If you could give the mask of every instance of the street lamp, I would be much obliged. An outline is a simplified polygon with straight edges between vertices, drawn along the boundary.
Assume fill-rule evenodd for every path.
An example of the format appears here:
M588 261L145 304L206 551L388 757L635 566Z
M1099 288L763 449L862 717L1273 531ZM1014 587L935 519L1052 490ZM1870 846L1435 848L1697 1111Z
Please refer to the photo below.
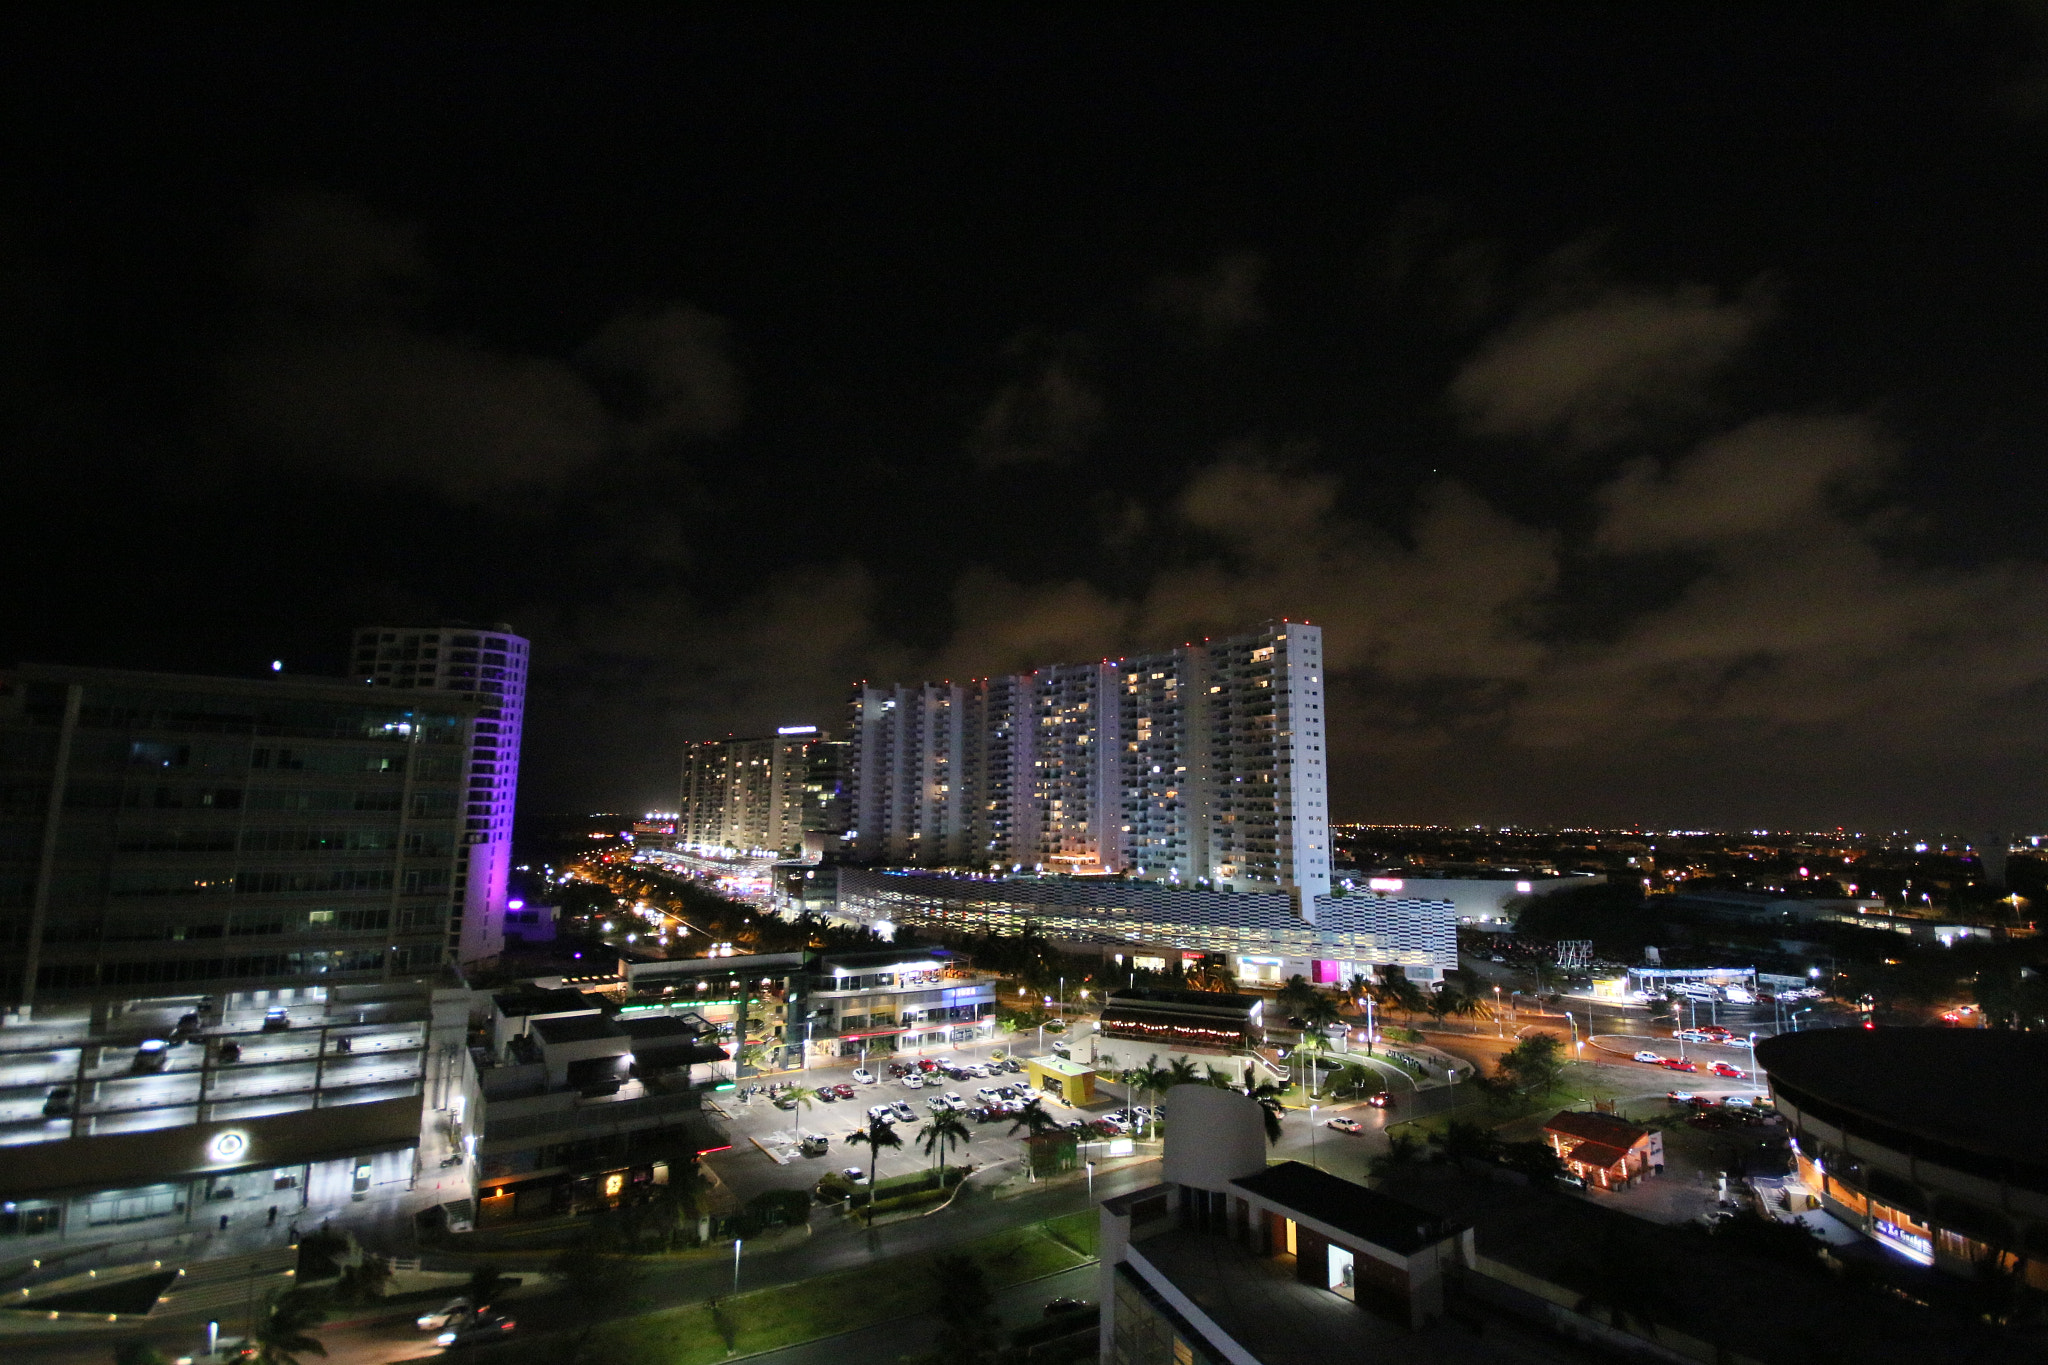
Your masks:
M1496 1008L1497 1038L1504 1041L1504 1019L1502 1013L1502 1000L1501 987L1497 984L1493 987L1496 997Z
M1312 1155L1311 1164L1319 1166L1317 1155L1317 1118L1319 1107L1316 1103L1312 1102L1310 1106L1311 1116L1311 1133Z

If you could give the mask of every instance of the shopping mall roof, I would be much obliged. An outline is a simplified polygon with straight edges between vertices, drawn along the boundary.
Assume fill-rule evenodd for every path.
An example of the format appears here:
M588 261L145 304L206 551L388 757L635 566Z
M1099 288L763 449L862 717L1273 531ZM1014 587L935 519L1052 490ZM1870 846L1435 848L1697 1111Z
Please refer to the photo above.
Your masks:
M1990 1029L1884 1027L1813 1030L1758 1040L1756 1062L1792 1105L1810 1110L1815 1118L1832 1121L1823 1105L1906 1134L2037 1167L2048 1164L2048 1034Z

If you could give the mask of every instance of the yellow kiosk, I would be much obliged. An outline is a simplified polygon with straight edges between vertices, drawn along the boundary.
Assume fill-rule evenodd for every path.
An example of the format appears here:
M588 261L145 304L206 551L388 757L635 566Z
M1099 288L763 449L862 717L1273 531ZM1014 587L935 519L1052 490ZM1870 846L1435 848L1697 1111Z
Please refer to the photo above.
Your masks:
M1053 1093L1069 1105L1084 1106L1095 1100L1095 1073L1093 1069L1056 1056L1025 1058L1024 1065L1029 1083L1034 1090Z

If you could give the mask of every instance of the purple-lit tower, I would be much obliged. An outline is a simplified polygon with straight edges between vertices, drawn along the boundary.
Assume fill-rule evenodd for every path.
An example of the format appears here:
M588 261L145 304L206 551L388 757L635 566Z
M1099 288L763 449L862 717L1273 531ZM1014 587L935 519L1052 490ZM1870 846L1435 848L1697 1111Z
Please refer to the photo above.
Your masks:
M524 703L529 663L529 642L501 624L484 627L456 624L433 627L371 626L355 630L352 675L371 685L456 692L480 704L467 768L466 865L458 868L460 907L450 919L448 948L454 960L463 964L489 962L502 952Z

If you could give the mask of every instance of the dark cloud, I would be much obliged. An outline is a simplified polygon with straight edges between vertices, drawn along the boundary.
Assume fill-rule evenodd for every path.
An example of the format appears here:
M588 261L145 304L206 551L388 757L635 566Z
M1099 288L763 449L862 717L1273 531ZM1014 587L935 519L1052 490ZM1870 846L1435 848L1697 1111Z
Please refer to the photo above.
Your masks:
M1265 322L1267 314L1260 294L1268 263L1260 253L1244 251L1222 254L1199 274L1167 274L1154 283L1148 297L1155 310L1189 328L1195 337L1206 344L1217 344L1238 332Z
M1071 458L1085 449L1103 423L1104 401L1083 375L1081 365L1082 344L1072 338L1053 344L1029 335L1011 344L1009 355L1018 373L998 391L978 418L967 445L974 462L982 468L1055 462Z
M726 353L725 322L688 304L625 313L608 323L570 359L526 352L428 323L419 302L431 274L415 228L380 217L355 199L316 193L267 202L245 269L258 294L239 344L222 360L221 413L252 458L301 462L338 474L423 485L464 503L507 491L552 487L588 471L616 452L652 450L677 440L723 434L739 422L742 407L738 371Z
M1578 448L1603 446L1638 433L1647 421L1673 411L1689 411L1700 405L1706 383L1741 350L1769 317L1770 305L1760 289L1726 301L1707 288L1687 287L1663 293L1614 289L1588 300L1539 309L1500 332L1465 364L1450 387L1453 404L1473 434L1490 437L1558 437Z

